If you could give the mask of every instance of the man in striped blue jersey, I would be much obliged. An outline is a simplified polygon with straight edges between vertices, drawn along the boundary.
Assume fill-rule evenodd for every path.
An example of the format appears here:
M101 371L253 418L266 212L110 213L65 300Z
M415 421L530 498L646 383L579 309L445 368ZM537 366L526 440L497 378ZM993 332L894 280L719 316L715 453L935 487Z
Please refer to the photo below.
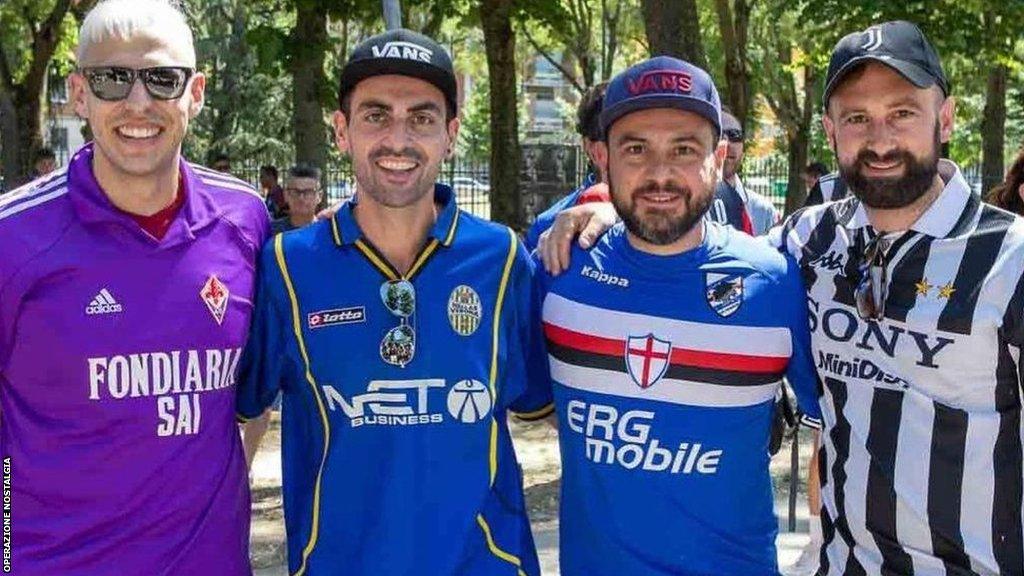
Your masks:
M605 134L597 155L622 221L588 251L575 248L573 265L564 276L540 278L537 299L549 356L533 357L534 364L551 365L547 388L536 387L535 410L555 398L563 466L560 536L562 575L578 576L742 574L746 576L776 576L777 570L768 444L775 395L784 374L789 377L805 410L817 415L817 393L810 348L806 306L797 263L746 234L705 218L726 153L721 133L719 96L709 75L692 64L662 56L635 65L611 81L601 119Z
M1024 573L1021 389L1024 336L1024 219L980 202L955 164L939 158L940 145L951 137L955 109L939 59L919 28L907 22L888 22L846 36L835 46L827 77L824 126L851 195L843 200L802 209L772 234L773 243L799 259L809 299L815 360L823 389L824 438L821 465L824 545L818 574L1017 575Z

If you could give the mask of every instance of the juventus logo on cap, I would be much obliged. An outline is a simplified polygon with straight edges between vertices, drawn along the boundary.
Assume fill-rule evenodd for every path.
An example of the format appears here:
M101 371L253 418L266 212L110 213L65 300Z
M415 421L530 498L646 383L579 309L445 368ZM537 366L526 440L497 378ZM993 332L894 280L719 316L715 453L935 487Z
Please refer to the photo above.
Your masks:
M861 46L862 49L868 51L874 51L881 47L883 41L881 28L871 28L865 31L866 40Z

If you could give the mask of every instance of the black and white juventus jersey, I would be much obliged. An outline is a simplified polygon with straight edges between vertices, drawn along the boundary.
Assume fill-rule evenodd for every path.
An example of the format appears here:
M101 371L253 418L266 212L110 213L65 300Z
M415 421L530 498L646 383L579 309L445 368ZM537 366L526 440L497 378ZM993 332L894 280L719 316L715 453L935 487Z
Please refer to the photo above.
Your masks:
M815 184L809 192L804 205L804 207L818 205L827 202L840 200L848 196L848 188L838 172L834 172L821 177Z
M824 547L819 575L1024 575L1024 548L1022 504L1022 461L1021 382L1024 329L1024 220L978 200L954 163L939 162L946 189L918 221L895 241L888 254L889 284L883 321L864 321L858 316L853 296L865 243L874 235L864 209L855 197L802 209L772 233L771 240L799 260L809 298L813 351L822 388L823 456L821 463Z

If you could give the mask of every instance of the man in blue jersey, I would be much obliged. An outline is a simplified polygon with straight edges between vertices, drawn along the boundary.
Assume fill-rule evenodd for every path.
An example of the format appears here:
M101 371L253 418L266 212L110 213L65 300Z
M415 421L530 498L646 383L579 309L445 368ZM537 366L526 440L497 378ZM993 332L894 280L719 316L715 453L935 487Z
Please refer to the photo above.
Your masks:
M506 412L525 391L532 264L513 231L458 210L450 187L435 184L442 160L451 153L458 130L456 83L450 58L437 42L409 30L393 30L365 41L355 49L340 75L340 110L334 117L336 143L352 160L359 194L330 218L273 239L264 249L252 335L241 363L238 408L243 417L256 417L283 391L284 501L291 575L539 575L539 566L525 510L520 475L506 424Z
M602 138L599 118L607 82L602 82L590 88L582 97L577 110L577 121L576 128L581 137L582 150L587 154L589 171L582 183L573 191L561 199L537 216L525 235L525 245L531 253L537 246L540 235L550 227L559 213L569 207L596 202L607 203L609 199L605 180L596 166L595 151Z
M705 219L726 150L720 142L720 99L710 76L702 69L671 57L657 57L631 67L610 82L601 117L605 140L598 149L598 164L607 174L612 201L622 219L587 252L575 247L568 270L559 276L537 275L536 300L548 355L530 358L533 365L549 366L548 387L531 388L530 400L538 408L555 399L563 468L560 535L562 575L777 575L775 540L777 528L769 472L768 444L774 397L784 375L791 381L805 412L818 415L816 382L809 352L809 329L806 302L796 262L745 234Z

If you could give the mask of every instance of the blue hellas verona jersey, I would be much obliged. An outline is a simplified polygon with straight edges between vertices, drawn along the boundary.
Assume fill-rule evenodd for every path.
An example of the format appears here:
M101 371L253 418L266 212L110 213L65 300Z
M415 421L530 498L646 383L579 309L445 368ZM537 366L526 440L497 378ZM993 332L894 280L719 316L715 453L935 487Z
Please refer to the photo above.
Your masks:
M506 412L526 388L524 344L528 339L532 264L512 231L459 211L448 187L436 186L439 216L422 252L404 278L416 288L414 297L405 299L413 314L405 319L393 313L382 297L382 286L401 277L363 236L353 216L354 203L345 204L332 219L274 237L263 252L252 336L241 363L238 406L242 417L256 417L282 392L283 491L290 575L482 575L535 576L540 572L525 510L520 476L506 425ZM384 335L404 323L412 330L414 351L403 367L384 361ZM410 343L394 342L396 349Z
M574 248L571 267L555 279L538 273L536 319L544 333L547 354L531 362L549 364L548 390L531 390L533 407L543 406L553 396L558 418L563 471L560 536L562 574L566 576L677 575L776 576L776 528L769 468L768 444L774 397L785 375L796 390L804 412L817 417L817 385L810 357L806 299L795 262L754 238L710 222L701 246L675 256L656 256L633 249L621 224L611 229L589 252Z

